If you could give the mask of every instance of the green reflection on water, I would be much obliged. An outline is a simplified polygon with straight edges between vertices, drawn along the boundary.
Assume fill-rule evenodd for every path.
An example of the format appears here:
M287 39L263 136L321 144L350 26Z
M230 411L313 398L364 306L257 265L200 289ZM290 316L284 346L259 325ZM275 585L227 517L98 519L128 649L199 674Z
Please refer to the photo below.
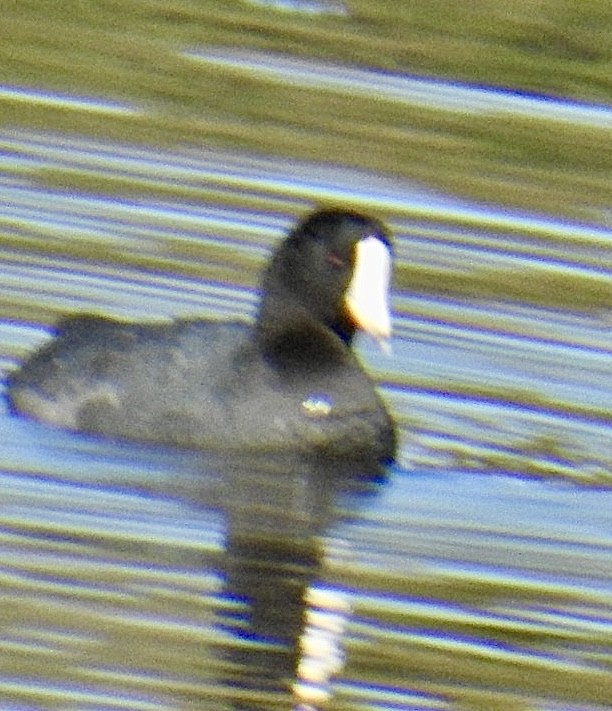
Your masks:
M334 162L408 177L459 194L598 222L598 209L608 207L612 172L611 129L579 127L549 120L424 109L375 96L366 96L281 83L256 72L196 64L180 54L185 48L212 45L271 51L419 75L453 79L602 102L609 101L612 87L612 11L608 2L516 2L444 3L421 0L402 7L393 2L353 2L347 17L303 15L255 9L247 3L182 2L166 3L137 0L129 3L19 2L4 8L0 36L0 82L130 101L143 112L109 117L82 111L29 105L9 99L0 100L0 121L6 124L73 132L156 145L214 143L289 156Z

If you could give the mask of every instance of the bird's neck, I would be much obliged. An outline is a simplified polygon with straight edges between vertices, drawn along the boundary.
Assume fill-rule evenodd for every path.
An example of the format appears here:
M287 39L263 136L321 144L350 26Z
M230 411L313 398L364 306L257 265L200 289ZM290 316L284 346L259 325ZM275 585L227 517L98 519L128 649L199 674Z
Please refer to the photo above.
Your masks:
M323 367L346 361L350 356L349 346L353 333L352 327L348 324L328 325L319 320L303 305L296 299L285 293L281 294L267 293L262 302L255 327L255 340L260 351L269 359L280 365L295 367L303 364L315 369L318 363Z

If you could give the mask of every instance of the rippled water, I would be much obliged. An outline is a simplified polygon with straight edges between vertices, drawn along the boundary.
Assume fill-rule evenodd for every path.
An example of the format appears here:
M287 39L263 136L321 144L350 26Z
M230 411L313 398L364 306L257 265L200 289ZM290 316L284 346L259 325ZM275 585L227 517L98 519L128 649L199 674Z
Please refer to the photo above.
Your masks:
M611 359L610 324L612 233L600 211L590 224L454 198L394 176L321 162L281 158L255 150L183 145L168 148L15 125L0 132L0 366L4 375L48 337L51 324L63 313L94 312L129 319L160 319L189 315L222 317L253 312L258 276L271 248L299 214L320 202L343 203L376 213L389 223L396 237L395 333L391 358L365 340L359 348L401 427L400 460L384 479L314 467L306 462L229 460L71 435L0 412L0 697L3 709L302 709L329 702L331 708L585 711L610 708L612 641ZM148 112L134 105L6 86L0 100L101 116L102 122ZM280 57L224 51L213 56L236 63L232 70L272 71L284 82L298 81ZM339 93L377 91L374 76L348 68L333 75ZM308 82L326 69L322 63L293 60ZM475 102L490 106L497 95L466 87ZM548 117L552 106L531 96L525 106ZM438 101L455 101L460 87L441 85ZM574 103L555 107L580 121ZM597 106L598 117L609 126L610 111Z

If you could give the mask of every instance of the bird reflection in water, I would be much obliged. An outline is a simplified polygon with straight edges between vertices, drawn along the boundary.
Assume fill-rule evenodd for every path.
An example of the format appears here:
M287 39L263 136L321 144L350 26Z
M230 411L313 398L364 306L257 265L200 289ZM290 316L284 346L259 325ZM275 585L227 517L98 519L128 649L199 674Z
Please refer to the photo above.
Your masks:
M273 707L307 711L320 708L330 697L333 678L344 667L343 638L350 613L349 595L337 584L326 580L327 571L350 560L350 548L333 533L341 518L357 515L358 509L369 501L385 480L377 468L370 472L331 462L286 459L266 460L258 470L251 464L232 465L227 483L228 496L224 497L228 536L224 560L225 594L219 623L226 635L220 654L225 661L226 677L224 681L236 711L257 711Z

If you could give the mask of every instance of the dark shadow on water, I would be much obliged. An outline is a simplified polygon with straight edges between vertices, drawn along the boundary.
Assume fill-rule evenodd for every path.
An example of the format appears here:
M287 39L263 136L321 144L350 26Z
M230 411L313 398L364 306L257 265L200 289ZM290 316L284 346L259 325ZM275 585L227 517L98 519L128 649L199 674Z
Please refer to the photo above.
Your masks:
M317 581L325 553L322 544L325 534L338 519L338 500L342 499L345 515L363 503L365 497L374 495L384 479L379 473L332 462L277 458L272 461L268 457L264 464L224 462L230 485L224 507L228 529L227 545L224 558L226 594L238 607L229 610L222 624L235 635L237 645L224 651L230 668L238 671L229 681L234 687L255 693L262 703L237 703L235 709L266 709L268 694L283 694L291 686L298 701L312 703L326 697L329 678L339 668L342 642L339 638L347 608L340 591L317 591Z

